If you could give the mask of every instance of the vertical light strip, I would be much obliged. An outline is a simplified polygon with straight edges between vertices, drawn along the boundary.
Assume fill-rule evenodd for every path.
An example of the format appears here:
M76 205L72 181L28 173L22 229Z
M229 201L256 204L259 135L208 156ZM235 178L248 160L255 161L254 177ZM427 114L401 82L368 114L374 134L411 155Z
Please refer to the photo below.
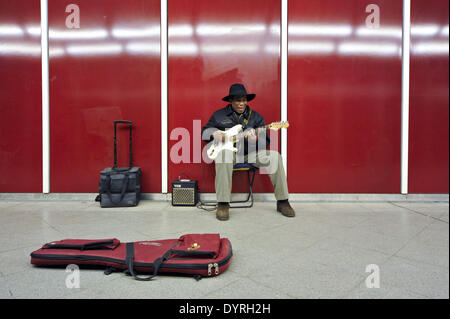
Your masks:
M287 69L288 47L288 0L281 0L281 66L281 121L287 121L288 105L287 106L288 80ZM284 167L287 175L287 130L282 128L281 133L281 153L283 160Z
M49 135L50 131L49 120L49 73L48 26L48 0L40 0L41 12L41 70L42 92L42 193L50 193L50 144Z
M167 18L168 14L167 9L167 0L161 0L161 30L160 34L161 44L161 111L161 193L168 193L168 137L167 133L168 129L168 90L167 86L168 72L168 55L167 32Z
M408 194L408 166L409 144L409 105L410 83L410 48L411 26L411 0L403 0L403 20L402 65L402 96L401 141L401 194Z

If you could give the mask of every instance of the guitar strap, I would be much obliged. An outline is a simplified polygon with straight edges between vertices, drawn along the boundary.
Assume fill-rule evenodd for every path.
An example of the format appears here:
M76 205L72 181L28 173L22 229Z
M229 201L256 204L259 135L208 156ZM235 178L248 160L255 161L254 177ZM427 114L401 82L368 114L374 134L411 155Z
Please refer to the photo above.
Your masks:
M246 129L252 113L252 111L250 108L249 114L247 118L244 117L244 114L240 114L239 117L234 111L233 113L238 123L242 125L243 127L244 132L245 130ZM244 147L244 143L239 143L239 149L238 151L239 153L243 150L240 148ZM234 146L236 146L236 142L235 141ZM240 120L243 118L243 121Z
M246 129L246 125L247 126L251 116L252 112L252 110L250 110L249 115L247 119L244 118L245 127Z
M242 114L238 116L235 112L233 113L236 119L239 124L243 124L243 129L245 130L247 126L251 116L252 112L252 110L250 110L247 119L245 118L243 118L243 123L241 122L241 118L242 118L244 114Z

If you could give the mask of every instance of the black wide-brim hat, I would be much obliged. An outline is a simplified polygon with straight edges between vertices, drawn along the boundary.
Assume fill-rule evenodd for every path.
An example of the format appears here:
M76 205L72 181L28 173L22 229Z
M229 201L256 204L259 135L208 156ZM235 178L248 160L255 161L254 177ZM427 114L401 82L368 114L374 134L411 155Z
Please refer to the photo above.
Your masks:
M221 99L224 101L229 102L231 102L233 98L233 97L240 96L246 96L248 102L254 99L256 95L257 94L247 94L247 92L243 84L237 83L234 84L232 84L229 90L229 95Z

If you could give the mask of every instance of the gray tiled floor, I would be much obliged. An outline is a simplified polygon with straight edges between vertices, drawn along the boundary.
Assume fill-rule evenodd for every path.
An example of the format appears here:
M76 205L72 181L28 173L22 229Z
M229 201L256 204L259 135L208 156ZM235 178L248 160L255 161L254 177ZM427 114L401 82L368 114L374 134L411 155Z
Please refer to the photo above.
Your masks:
M138 207L123 209L101 209L96 202L78 201L0 201L0 298L275 298L449 298L449 203L444 202L292 202L297 212L297 218L289 219L277 213L273 202L256 203L252 209L232 209L230 221L220 223L212 212L206 212L195 208L173 207L167 202L156 202L147 200L140 203ZM119 272L106 277L101 270L81 269L80 288L71 290L65 285L67 274L64 268L39 268L31 266L29 254L46 242L67 238L98 238L115 237L124 242L155 239L176 238L185 233L215 233L231 239L234 256L229 270L215 278L206 278L198 282L189 277L160 276L152 282L139 282ZM380 271L380 288L366 288L366 265L377 264Z

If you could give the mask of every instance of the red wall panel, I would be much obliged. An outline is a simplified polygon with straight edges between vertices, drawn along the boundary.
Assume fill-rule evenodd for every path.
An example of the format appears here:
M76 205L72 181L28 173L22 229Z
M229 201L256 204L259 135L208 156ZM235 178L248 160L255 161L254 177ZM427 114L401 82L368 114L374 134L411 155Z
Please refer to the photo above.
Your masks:
M370 18L367 25L366 20L374 11L365 12L368 2L356 0L341 1L327 0L309 1L308 0L289 1L288 70L288 118L291 125L288 131L288 181L291 193L400 193L401 91L402 0L393 1L381 0L376 2L380 11L380 24L378 29L370 29L375 21Z
M230 85L237 82L244 83L248 91L256 94L256 98L248 104L265 117L267 123L280 120L280 1L249 1L227 0L214 1L200 0L195 1L183 0L170 0L168 5L169 64L168 68L169 118L168 122L169 132L169 184L180 176L199 180L201 192L214 192L214 163L207 164L202 161L199 149L206 145L200 141L200 131L202 126L206 124L213 112L227 105L221 99L228 94ZM255 192L272 192L273 188L267 175L258 175L255 180ZM175 152L183 139L177 134L184 131L190 144L187 149L189 153L185 162L178 162L177 157L183 154ZM233 192L248 192L246 174L241 173L233 177ZM275 145L279 138L273 137Z
M445 0L413 0L411 11L411 62L410 85L410 114L409 175L408 192L413 193L449 193L449 30L449 2Z
M17 0L19 1L0 1L0 137L0 192L42 192L42 160L41 69L40 22L40 10L39 1Z
M113 164L113 120L131 120L134 126L133 139L134 166L139 166L143 169L142 192L161 192L160 153L161 146L160 103L160 0L133 0L129 1L109 0L94 1L80 0L75 3L79 6L80 28L71 28L71 23L76 22L75 11L66 12L66 6L71 2L50 0L49 5L50 98L51 146L51 192L98 192L99 171L104 168ZM119 131L119 166L128 166L128 130L124 126ZM70 24L65 24L68 16Z
M376 1L380 11L380 29L369 29L366 24L368 3L356 0L343 1L321 0L315 1L298 0L289 2L288 114L291 126L288 131L288 180L290 193L400 193L401 54L402 1ZM76 1L80 11L80 29L70 29L66 24L68 2L49 0L50 76L51 192L97 192L99 170L113 163L113 119L133 120L134 126L134 164L143 168L143 192L161 192L160 153L160 0L131 0L124 5L120 0ZM169 34L169 182L181 176L199 180L201 192L214 192L214 164L204 164L198 151L206 145L200 141L200 130L214 111L226 105L222 100L232 83L241 82L257 97L249 105L262 114L268 123L280 120L280 1L206 1L170 0L168 4ZM0 125L0 192L40 192L42 188L40 11L39 1L0 1L0 107L2 114ZM413 0L412 5L412 27L410 115L409 193L448 193L449 141L448 111L449 107L448 0ZM179 133L188 134L188 161L179 163L172 155L181 138ZM127 165L128 131L123 128L119 130L119 166ZM267 176L257 175L255 192L273 192ZM233 192L247 192L246 175L241 173L234 178Z

